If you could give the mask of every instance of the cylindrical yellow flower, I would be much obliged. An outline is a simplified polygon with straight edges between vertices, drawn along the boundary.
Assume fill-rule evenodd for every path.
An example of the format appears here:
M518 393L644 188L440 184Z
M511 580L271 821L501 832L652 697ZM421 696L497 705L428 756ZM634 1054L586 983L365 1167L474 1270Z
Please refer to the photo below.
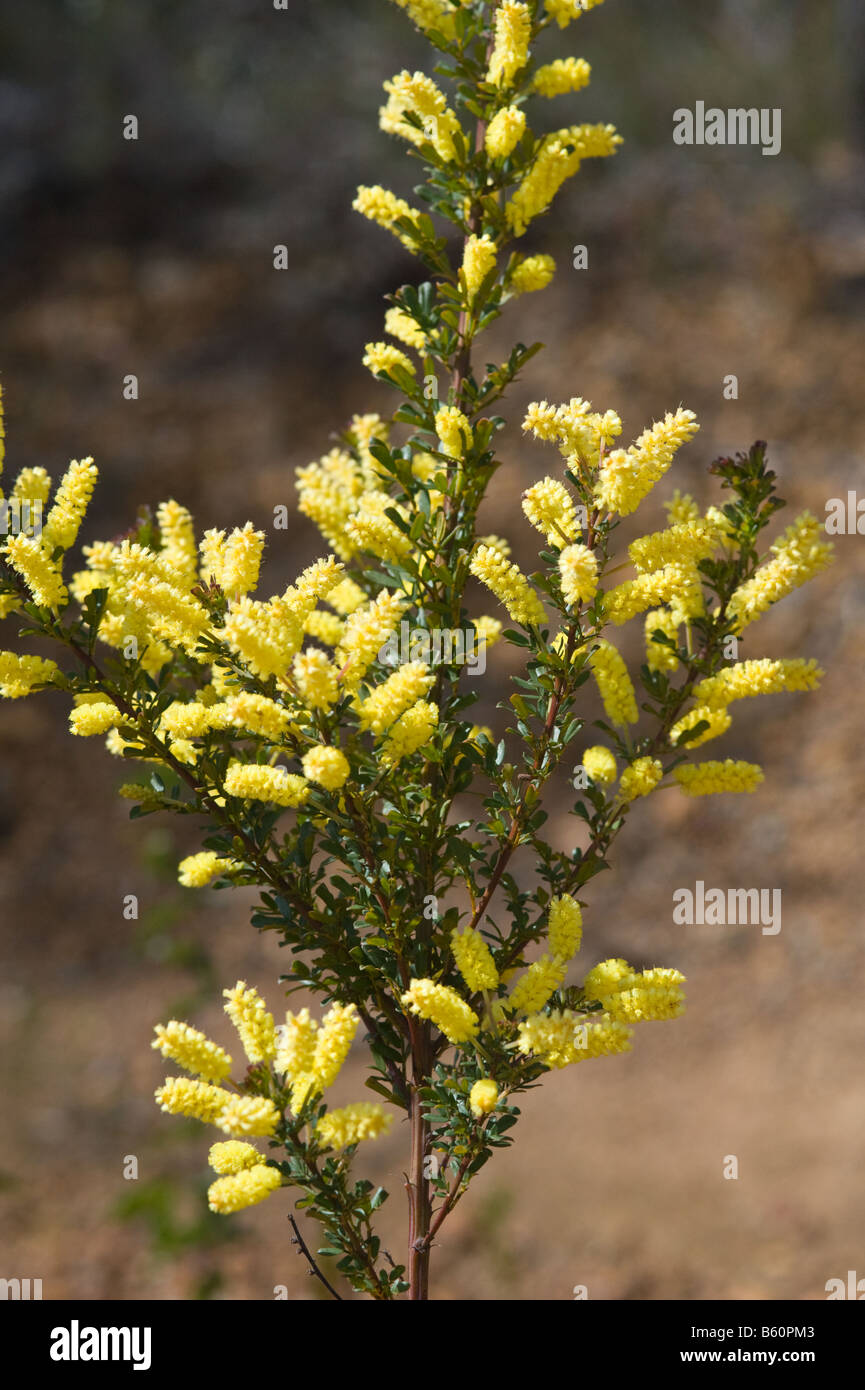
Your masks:
M471 305L474 301L482 282L496 264L496 244L488 234L480 236L473 234L467 239L464 251L462 267L466 283L467 302Z
M518 1051L526 1055L532 1054L550 1068L557 1069L589 1059L629 1051L632 1032L624 1024L608 1015L578 1015L568 1009L547 1014L536 1014L523 1021L519 1027Z
M276 1070L285 1075L292 1081L302 1074L311 1072L314 1065L315 1050L318 1025L311 1017L308 1008L304 1008L297 1014L287 1013L286 1022L278 1032L278 1047L275 1062Z
M494 43L488 64L487 81L497 86L510 86L516 74L527 64L531 34L532 18L529 6L519 0L503 0L495 11L494 24Z
M523 135L526 125L525 113L517 106L510 106L500 109L488 124L485 135L485 149L491 159L504 159L511 153Z
M617 777L617 766L615 757L611 750L602 745L596 745L584 751L582 759L582 765L594 783L601 785L610 785Z
M401 1004L413 1013L433 1022L452 1043L457 1044L469 1041L478 1031L478 1017L453 989L436 983L430 979L411 979L409 990L401 996Z
M302 763L304 774L309 781L317 784L329 791L336 791L344 785L350 774L350 764L340 749L329 746L318 746L311 749L303 756Z
M243 1141L229 1140L212 1144L208 1157L208 1162L215 1172L222 1176L233 1175L265 1163L265 1156L253 1146Z
M648 795L663 777L663 767L658 759L650 757L640 757L627 767L622 774L619 786L619 792L623 801L629 802L639 797Z
M271 1099L251 1096L231 1096L212 1122L225 1133L235 1137L247 1136L272 1137L280 1117Z
M68 591L63 582L59 566L51 557L40 541L25 535L13 535L7 541L4 554L10 565L21 575L35 602L41 606L57 609L68 597Z
M558 560L558 566L563 596L567 604L572 606L580 603L591 602L597 592L598 580L598 570L597 559L593 551L583 543L575 543L562 550Z
M545 955L529 966L519 979L510 994L507 1001L512 1010L522 1013L532 1013L542 1009L552 994L563 983L567 970L567 961Z
M111 700L98 697L93 697L86 700L71 710L69 716L69 728L71 733L78 736L97 736L106 733L124 720L124 715Z
M428 692L434 681L434 674L425 662L413 661L404 664L387 677L357 708L362 728L379 735L387 731L406 710Z
M482 544L476 550L470 563L470 572L489 588L504 606L513 620L525 626L546 623L546 613L538 596L516 564L508 562L499 550Z
M556 266L554 259L545 253L524 258L516 267L509 278L508 289L512 295L539 291L547 287L555 274Z
M471 427L465 415L457 407L448 406L438 409L435 418L435 428L441 444L442 452L453 458L462 458L471 447L473 439Z
M522 498L522 508L527 518L536 529L546 536L548 543L560 546L574 540L579 532L573 499L564 484L550 477L546 477L525 491Z
M52 683L59 669L54 661L30 655L20 655L10 652L0 651L0 696L7 698L20 698L30 694L37 685Z
M182 1115L209 1123L215 1123L232 1097L230 1092L206 1082L180 1077L170 1077L154 1094L161 1109L169 1113Z
M335 1002L324 1017L316 1037L312 1069L320 1091L328 1089L335 1081L347 1057L359 1023L355 1004L342 1005Z
M294 809L303 804L308 795L309 789L305 778L287 772L284 768L253 764L245 764L235 761L230 764L225 775L225 791L227 795L246 800L259 800Z
M408 346L420 352L424 352L426 345L426 337L414 318L398 306L393 306L386 311L384 328L386 332Z
M493 1110L498 1100L499 1090L497 1083L490 1078L481 1078L474 1083L469 1094L469 1103L474 1118L479 1119Z
M582 912L576 900L567 893L550 900L548 912L548 940L553 958L569 962L580 948L582 937Z
M390 1130L393 1116L380 1105L372 1102L356 1102L340 1109L329 1111L316 1124L316 1136L323 1147L346 1148L364 1140L376 1138Z
M646 614L645 622L646 656L648 667L653 671L675 670L679 664L679 659L669 647L655 640L653 634L659 630L674 641L678 641L679 614L666 609L655 609Z
M406 605L389 590L382 590L373 601L358 608L348 618L343 638L336 654L336 662L343 670L342 680L346 689L350 691L356 688L403 614Z
M545 98L552 98L558 95L579 91L589 83L591 75L591 67L585 59L569 57L565 59L558 59L551 63L538 68L532 81L532 90Z
M693 692L695 699L701 704L717 710L724 709L735 700L763 694L812 690L817 688L824 673L814 659L791 658L778 660L768 659L747 660L737 663L698 683Z
M669 741L675 746L684 734L704 721L709 727L701 734L687 742L688 750L693 749L721 735L731 726L732 720L726 709L715 709L701 705L691 711L680 719L670 730Z
M387 767L393 767L403 758L409 756L424 747L432 737L438 724L439 711L436 703L423 700L419 700L401 715L391 729L381 751L381 761Z
M765 778L759 765L731 759L720 761L710 761L694 764L684 764L674 769L673 776L688 795L695 796L727 792L753 792Z
M206 1082L219 1083L229 1076L233 1060L224 1050L201 1032L180 1021L172 1020L166 1025L157 1025L155 1029L156 1037L150 1045L164 1057L175 1062L193 1075Z
M264 1200L282 1185L282 1178L278 1169L262 1162L248 1169L218 1179L208 1188L208 1203L211 1210L220 1214L229 1214L257 1204Z
M276 1056L277 1038L273 1017L267 1010L264 1002L254 988L247 988L245 981L240 980L233 989L222 991L227 1002L223 1007L236 1028L248 1059L253 1064L268 1061Z
M295 655L293 670L294 680L302 700L308 709L328 708L339 698L338 669L326 654L316 647Z
M392 373L394 368L400 368L411 376L415 375L415 369L410 359L399 349L382 341L366 344L363 364L376 376L385 373Z
M376 185L369 187L360 185L352 207L368 219L393 233L408 249L413 250L415 245L415 237L395 226L398 221L405 220L413 224L417 223L420 213L403 200L380 186Z
M451 945L458 970L470 991L474 993L484 990L491 990L497 987L499 978L490 948L477 930L468 928L461 933L455 929L451 935Z
M597 649L590 655L590 663L606 713L611 722L620 726L638 721L638 713L634 688L625 663L618 651L608 641L601 639Z
M624 516L633 512L655 484L667 471L677 450L697 433L699 426L693 412L680 408L644 431L628 450L617 449L607 454L601 467L595 489L597 504L606 511Z
M42 545L48 554L59 546L66 551L74 544L98 476L98 471L91 457L81 461L72 461L58 487L53 504L45 521L42 531Z

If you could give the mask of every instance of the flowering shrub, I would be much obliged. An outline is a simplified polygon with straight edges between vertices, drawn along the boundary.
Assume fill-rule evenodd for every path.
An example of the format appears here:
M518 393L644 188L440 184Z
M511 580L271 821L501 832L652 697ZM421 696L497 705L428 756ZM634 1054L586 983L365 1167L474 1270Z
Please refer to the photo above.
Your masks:
M230 1214L288 1189L325 1231L323 1250L355 1289L381 1299L427 1297L430 1248L445 1219L495 1149L510 1144L519 1094L549 1071L629 1050L634 1026L681 1014L683 976L673 968L636 969L614 958L572 976L584 929L580 891L599 870L639 799L670 785L690 796L752 792L764 776L754 763L693 757L697 749L730 729L732 703L757 694L814 689L822 675L813 660L738 659L738 647L764 612L826 566L831 554L814 518L803 513L764 552L762 534L780 506L762 444L710 467L724 494L706 513L678 490L666 504L668 524L615 553L618 523L637 509L699 429L693 413L677 408L622 448L620 416L582 400L530 404L523 426L556 466L522 496L525 519L541 536L538 572L523 574L502 538L476 535L476 514L498 466L496 404L537 349L517 343L505 363L479 368L473 344L514 298L546 288L556 270L550 256L521 254L518 240L586 159L613 156L621 139L610 125L577 124L537 138L526 123L528 103L575 94L590 81L583 59L532 60L537 36L554 22L562 30L601 0L396 0L439 53L436 69L451 95L427 74L402 72L386 83L380 125L423 163L428 208L461 236L458 255L429 215L378 186L360 187L353 207L411 248L429 277L390 296L381 340L366 345L363 363L396 393L393 415L356 414L335 449L297 473L299 505L331 550L278 596L258 596L265 536L251 525L196 535L187 509L168 500L126 540L85 544L83 569L66 569L97 477L92 460L72 463L53 496L44 469L23 470L6 509L29 522L12 528L3 545L0 610L29 635L52 639L67 652L62 665L34 655L0 652L0 693L13 699L50 686L69 692L71 733L101 738L134 769L119 788L136 818L162 811L204 820L203 849L179 864L180 883L252 885L261 891L252 924L276 934L294 957L286 985L319 998L321 1019L304 1007L279 1023L244 980L224 994L245 1058L238 1069L223 1048L181 1020L157 1027L154 1048L188 1075L169 1077L155 1094L164 1111L198 1118L224 1136L210 1148L212 1210ZM385 649L405 621L416 634L470 629L486 647L508 642L525 656L501 739L471 720L478 685L440 644L394 666ZM372 1220L387 1194L350 1171L357 1146L384 1134L400 1112L409 1118L407 1264L381 1253ZM586 826L583 846L562 853L544 839L544 792L559 767L578 758L573 814ZM328 1094L359 1032L366 1040L369 1099L330 1109ZM645 662L631 673L609 634L637 618L645 625ZM587 733L580 698L593 679L606 715ZM470 580L485 588L498 616L477 612ZM518 856L535 874L530 889L512 871Z

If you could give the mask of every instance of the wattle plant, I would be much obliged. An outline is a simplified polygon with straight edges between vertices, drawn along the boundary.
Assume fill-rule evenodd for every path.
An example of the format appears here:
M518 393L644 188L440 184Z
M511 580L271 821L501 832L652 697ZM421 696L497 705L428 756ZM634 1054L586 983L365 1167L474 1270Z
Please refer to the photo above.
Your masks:
M682 975L673 968L633 969L592 941L592 968L574 971L583 929L582 893L644 796L675 786L685 795L753 791L764 775L756 764L693 755L730 728L732 702L755 694L813 689L821 674L813 660L738 659L751 623L829 563L830 547L806 512L766 550L762 534L780 506L762 444L710 468L724 493L706 513L678 490L666 504L668 523L617 552L617 529L659 483L698 427L692 412L678 408L622 448L620 416L581 400L530 405L524 424L556 469L522 495L524 516L543 538L536 574L522 574L501 538L477 535L477 513L498 467L496 403L538 348L516 345L505 363L480 367L474 343L512 300L547 287L556 269L549 255L522 255L518 241L585 159L613 155L621 139L609 125L575 124L538 137L527 124L527 108L584 88L590 67L578 58L535 63L535 43L552 23L563 29L601 0L397 0L436 51L436 77L404 71L388 82L380 125L423 164L425 213L378 186L360 187L354 206L413 251L427 277L392 294L381 340L365 346L364 365L394 392L393 415L356 414L335 449L297 473L300 511L318 527L330 550L281 595L255 598L266 537L253 524L196 538L188 510L169 500L125 539L84 545L85 568L63 575L97 476L92 460L72 463L52 498L44 469L24 469L8 499L0 604L26 636L52 639L67 652L62 664L31 654L0 653L0 691L9 699L51 686L71 695L71 733L100 737L131 769L119 790L136 818L162 811L203 822L202 850L180 863L181 883L254 886L261 891L252 924L287 946L286 996L302 990L319 1002L276 1021L243 980L224 994L246 1058L240 1066L198 1030L177 1019L157 1028L154 1047L190 1075L169 1077L156 1093L164 1111L200 1118L223 1136L212 1148L211 1208L227 1213L285 1194L325 1229L320 1254L337 1260L330 1280L290 1216L313 1270L338 1298L340 1280L375 1298L428 1298L430 1249L448 1215L496 1148L511 1144L519 1094L555 1069L629 1050L634 1024L675 1018L683 1008ZM358 1146L386 1132L394 1116L407 1116L408 1258L399 1266L380 1248L373 1220L387 1193L351 1173ZM524 658L499 736L472 720L486 652L501 641ZM544 839L544 796L559 769L556 798L567 784L578 845L564 853ZM355 1040L363 1042L369 1098L333 1110L327 1095ZM638 616L645 625L645 662L632 674L608 634ZM479 613L479 580L501 616ZM593 720L594 682L606 717Z

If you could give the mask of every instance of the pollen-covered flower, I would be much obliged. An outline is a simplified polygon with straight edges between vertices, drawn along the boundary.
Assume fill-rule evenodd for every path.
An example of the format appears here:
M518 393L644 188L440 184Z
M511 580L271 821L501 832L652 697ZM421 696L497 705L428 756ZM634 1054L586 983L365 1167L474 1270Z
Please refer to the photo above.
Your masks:
M822 538L825 533L819 521L806 510L784 532L780 540L771 546L774 558L761 567L734 592L727 606L728 615L736 620L739 631L761 616L768 608L807 582L832 562L833 546Z
M4 557L13 568L20 574L36 603L56 610L68 597L68 591L63 582L60 568L40 541L29 535L12 535L5 544Z
M672 745L677 745L684 734L701 723L706 723L709 727L695 737L686 741L689 750L698 747L702 744L723 734L730 727L732 720L724 708L713 709L707 705L699 705L677 721L670 731L669 740Z
M420 352L424 352L426 345L426 336L413 317L404 310L398 306L393 306L386 311L384 327L386 332L408 346Z
M302 758L303 772L308 781L318 784L328 791L338 790L346 783L351 771L349 762L340 749L330 746L319 745L309 750Z
M550 899L548 914L547 934L552 957L565 961L570 961L580 948L582 937L582 915L580 907L574 898L567 894Z
M586 749L582 758L582 765L594 783L601 785L610 785L617 777L617 766L615 757L611 750L601 744Z
M627 767L620 778L619 793L623 801L629 802L639 797L648 795L663 777L663 767L658 759L650 757L640 757Z
M415 375L415 369L410 359L399 349L382 341L366 344L363 364L376 376L385 373L392 373L394 368L400 368L411 376Z
M434 675L427 664L421 661L412 661L400 666L379 685L357 706L361 727L379 735L387 731L396 721L402 713L428 692L434 681Z
M578 170L581 161L578 153L569 150L560 140L547 137L538 154L505 208L507 223L514 235L519 236L523 234L532 220L547 209L564 182Z
M198 1119L206 1123L214 1123L232 1097L231 1093L222 1088L206 1082L179 1077L166 1078L163 1085L156 1090L155 1097L161 1109L165 1112Z
M453 38L455 31L455 12L449 0L395 0L396 4L405 11L416 26L424 32L437 31L446 39Z
M88 698L70 711L69 718L69 729L72 734L86 737L104 734L124 721L124 716L114 703L106 697L93 696Z
M520 261L512 273L508 282L508 290L514 295L542 290L550 283L555 273L556 265L552 257L545 254L526 257Z
M432 979L411 979L409 990L401 996L402 1005L413 1013L433 1022L452 1043L457 1044L469 1041L478 1031L478 1017L452 988L435 983Z
M494 42L488 65L487 81L497 86L509 86L517 73L527 64L531 33L532 17L529 5L518 0L503 0L495 11L494 26Z
M166 1025L157 1025L155 1029L156 1037L150 1045L164 1057L176 1063L184 1069L205 1082L218 1083L230 1075L232 1059L226 1052L203 1033L180 1021L172 1020Z
M237 867L236 862L221 856L213 851L202 851L182 859L178 866L178 880L181 885L188 887L205 887L216 878Z
M671 648L655 639L654 634L659 631L676 643L678 639L679 614L667 609L655 609L647 613L645 620L646 660L651 671L673 671L679 666L679 658Z
M318 1023L311 1018L308 1008L304 1008L296 1015L289 1011L286 1016L286 1022L278 1031L278 1045L275 1062L275 1069L293 1081L303 1074L311 1072L314 1065L315 1051Z
M475 551L470 564L471 573L489 588L507 610L511 618L522 625L541 624L546 621L546 613L538 596L516 564L508 562L498 549L482 544Z
M300 697L309 709L326 709L336 702L339 696L338 669L327 655L316 647L297 655L294 660L293 675Z
M383 84L389 100L379 113L381 128L388 133L399 135L418 147L429 141L441 159L448 161L455 159L454 134L461 129L454 113L448 108L444 95L433 80L421 72L411 73L405 70ZM406 120L407 115L415 118L419 125L411 120Z
M567 970L567 960L545 955L530 965L520 977L509 995L507 1002L512 1010L522 1013L532 1013L542 1009L554 991L563 983Z
M633 512L655 484L667 471L677 450L697 433L699 426L692 411L678 409L643 432L628 450L617 449L606 455L601 466L595 489L597 505L608 512L624 516Z
M201 578L206 584L212 580L229 596L240 596L254 591L258 583L261 560L265 541L264 533L254 529L249 521L243 528L237 528L226 538L224 532L207 531L200 545L201 567Z
M724 709L735 700L770 693L810 691L817 688L824 672L813 659L792 658L775 660L765 658L739 662L698 683L693 692L694 697L698 702L716 710Z
M477 1120L492 1112L498 1100L499 1090L497 1083L490 1078L481 1078L474 1083L469 1094L469 1103L473 1115Z
M591 67L586 60L574 57L558 59L551 63L538 68L532 81L532 90L545 98L552 98L558 95L579 91L589 83L591 75Z
M31 695L36 685L50 685L60 669L56 663L39 656L18 656L18 652L0 652L0 695L7 699L20 699L25 695Z
M249 1096L231 1096L212 1122L225 1133L233 1137L272 1137L280 1117L275 1105L269 1098Z
M524 492L522 499L522 508L527 518L536 529L546 536L548 543L558 545L575 540L579 530L576 518L575 506L572 497L563 483L547 476Z
M178 582L186 587L195 583L197 577L198 559L192 518L187 508L172 499L158 505L156 516L162 546L160 555L170 566Z
M438 409L435 418L435 428L441 444L442 452L453 458L462 458L471 447L473 440L472 430L466 417L457 407L448 406Z
M717 529L704 519L680 522L664 530L649 534L631 543L628 548L629 556L636 569L641 573L661 570L665 565L694 563L710 556L716 548L718 540Z
M166 736L171 739L189 739L201 737L224 722L222 717L223 711L219 706L207 706L200 701L175 701L166 707L161 717L158 730L161 736Z
M723 761L709 761L693 764L684 764L674 769L673 776L686 793L692 796L729 792L753 792L764 779L764 775L759 765L729 758Z
M639 721L635 692L623 658L611 643L601 639L596 650L591 653L589 660L606 713L611 722L620 726Z
M289 808L296 808L304 803L308 795L308 785L305 778L287 772L286 768L255 764L245 764L234 760L229 765L225 775L225 791L227 795L246 800L258 800Z
M334 1083L346 1059L359 1024L356 1008L354 1004L343 1005L334 1003L323 1018L321 1027L316 1035L312 1064L312 1071L317 1083L317 1089L323 1092Z
M352 208L373 222L390 231L410 250L414 249L416 237L398 228L395 224L404 220L416 225L421 214L406 202L381 186L376 185L371 187L359 186Z
M385 512L394 511L407 521L407 512L384 492L368 492L360 499L357 509L349 519L345 529L347 537L358 550L365 551L389 562L396 562L410 554L414 545L409 537Z
M263 736L275 742L279 741L285 733L290 723L290 717L287 711L274 700L254 692L240 692L227 700L221 708L221 714L216 717L221 720L223 714L226 722L238 729Z
M347 691L355 689L402 616L407 605L387 589L380 591L375 600L356 609L347 620L344 636L336 654L336 661L343 671L342 680Z
M613 1017L624 1023L632 1023L644 1021L663 1021L680 1016L684 1011L684 994L680 986L684 981L684 975L673 969L653 968L636 974L626 988L607 995L604 1000L604 1007Z
M279 1169L263 1162L243 1171L218 1178L208 1189L208 1204L213 1213L228 1214L256 1205L264 1200L283 1184Z
M360 585L350 578L344 578L330 590L327 596L327 601L343 618L347 618L367 601L367 597Z
M233 989L223 991L223 996L227 1001L224 1008L236 1028L248 1060L253 1064L271 1060L276 1054L277 1040L273 1017L267 1010L264 1002L254 988L247 988L245 981L240 980Z
M533 1055L551 1069L557 1069L592 1058L622 1053L630 1050L632 1033L625 1025L606 1014L586 1016L577 1014L569 1009L548 1014L538 1013L524 1020L519 1026L518 1051L526 1055Z
M485 135L485 149L491 159L504 159L511 153L522 137L526 127L525 113L517 106L510 106L500 109L488 124Z
M439 710L436 703L424 700L419 700L405 711L391 728L381 752L381 761L387 767L393 767L403 758L409 756L423 747L429 742L438 724Z
M462 933L455 929L451 934L451 945L457 968L471 993L495 989L498 984L499 977L490 949L480 932L471 928L466 928Z
M462 268L466 283L467 303L472 304L484 279L496 265L496 244L489 235L479 236L473 233L466 241L463 258Z
M316 1135L322 1146L340 1149L346 1148L364 1140L377 1138L390 1130L393 1118L381 1105L371 1102L356 1102L345 1107L326 1113L316 1124Z
M558 566L563 596L568 606L592 601L597 591L598 575L597 558L592 550L581 542L566 546L561 552L558 559Z
M615 625L619 626L656 604L684 605L690 613L696 616L694 609L701 605L702 594L696 572L691 565L670 563L659 570L637 575L636 579L626 581L605 593L603 603L605 617ZM690 592L696 581L697 595Z
M242 1172L265 1162L265 1156L253 1146L242 1141L229 1140L215 1143L211 1146L208 1157L209 1166L219 1175L226 1176Z
M72 461L69 466L57 489L52 507L49 511L42 530L42 544L49 555L57 546L67 551L75 542L98 476L98 471L91 457L81 461Z

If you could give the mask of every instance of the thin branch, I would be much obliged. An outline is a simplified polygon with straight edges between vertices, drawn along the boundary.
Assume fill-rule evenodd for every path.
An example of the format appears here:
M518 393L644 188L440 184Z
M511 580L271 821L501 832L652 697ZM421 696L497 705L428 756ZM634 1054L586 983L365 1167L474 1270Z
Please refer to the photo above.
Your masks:
M288 1218L294 1232L291 1243L299 1246L298 1253L305 1257L310 1267L309 1274L317 1277L336 1301L345 1301L337 1291L330 1283L319 1267L309 1249L303 1237L293 1214L289 1213Z

